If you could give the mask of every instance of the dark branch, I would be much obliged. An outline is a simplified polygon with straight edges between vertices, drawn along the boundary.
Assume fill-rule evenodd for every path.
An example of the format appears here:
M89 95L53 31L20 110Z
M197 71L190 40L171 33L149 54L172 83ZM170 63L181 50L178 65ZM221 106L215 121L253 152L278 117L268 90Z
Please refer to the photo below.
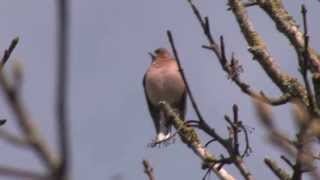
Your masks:
M282 0L259 0L258 3L261 8L261 9L265 11L267 15L269 15L275 24L279 32L281 32L288 39L295 49L295 50L299 60L303 55L304 43L305 45L303 34L300 30L299 26L294 19L289 13L284 6ZM309 48L310 58L309 56L310 62L310 70L315 73L319 73L320 71L320 55L314 50L315 49Z
M304 32L303 36L304 38L304 44L303 59L300 61L302 61L300 64L301 71L305 85L309 102L309 106L308 106L311 112L311 113L315 112L315 107L316 109L314 97L311 88L308 78L308 73L310 60L309 48L309 39L307 23L307 11L304 5L302 5L301 8L301 13L303 18Z
M195 100L191 91L182 67L181 64L174 42L174 40L170 31L168 29L167 34L172 50L173 50L173 53L178 65L180 73L186 87L187 91L188 94L193 107L198 117L200 122L203 121L204 121L203 116L201 114L197 104L196 104Z
M3 55L1 59L0 69L4 66L7 61L8 61L11 54L15 48L19 41L19 38L17 37L13 39L10 44L9 48L5 50Z
M281 70L275 60L270 53L265 42L259 34L255 29L252 22L249 17L246 9L243 4L243 1L239 0L228 0L229 4L232 8L232 11L237 21L243 35L249 46L248 50L253 56L253 57L260 65L265 72L273 82L283 93L291 93L293 96L298 98L306 104L308 103L308 99L306 96L305 88L300 84L296 78L290 76L286 73Z
M68 68L69 64L68 59L68 45L69 39L68 35L69 29L69 11L68 13L69 5L69 0L57 0L57 9L58 39L57 48L58 52L57 66L57 80L56 85L57 89L56 93L56 110L58 130L57 135L58 133L59 144L61 163L56 173L57 178L63 180L68 178L69 168L70 164L69 160L70 156L69 137L69 126L67 110L68 102L68 78Z
M193 4L192 0L188 0L188 2L192 9L194 14L196 17L208 41L209 45L205 45L201 47L212 51L216 56L223 70L227 73L229 78L233 80L238 87L246 94L254 98L260 98L260 94L251 89L250 90L250 85L249 85L243 81L242 81L238 75L238 73L234 74L234 69L232 69L227 58L226 57L224 41L222 36L220 36L220 47L213 37L210 28L209 18L207 17L203 18L200 12L197 7Z
M294 164L286 157L283 155L281 155L281 159L282 159L293 169L294 168Z
M270 159L266 158L264 160L265 163L272 171L280 180L289 180L291 179L289 174L281 168L278 166L276 162Z
M292 96L290 93L286 93L279 97L275 98L268 97L261 91L260 93L263 98L262 100L266 101L269 104L275 106L282 105L287 103L291 100Z
M70 156L69 135L69 131L68 108L68 89L69 81L68 74L69 64L68 60L69 52L69 35L68 37L69 29L69 11L68 13L69 5L69 0L57 0L57 20L58 28L57 35L58 39L57 46L57 53L58 55L56 71L57 72L56 93L56 105L57 127L58 125L57 133L59 142L60 164L57 170L54 175L58 179L65 180L63 179L68 179L69 173L70 164L69 160Z
M258 5L258 2L245 2L244 5L245 7L249 7ZM227 9L228 11L232 10L230 7Z
M232 126L234 138L233 136L233 144L234 150L236 155L240 155L239 146L239 142L238 135L240 131L239 128L238 110L238 107L235 103L233 106L233 126Z
M186 125L185 123L176 113L167 102L161 101L159 104L166 114L168 118L172 119L173 124L176 129L183 128L177 133L179 134L182 141L184 143L190 148L202 159L203 163L210 166L213 163L217 162L217 160L214 155L211 154L202 144L196 132L193 128ZM219 177L223 179L229 180L233 180L234 178L225 170L221 168L222 169L218 169L216 168L220 165L216 163L212 169L216 174Z

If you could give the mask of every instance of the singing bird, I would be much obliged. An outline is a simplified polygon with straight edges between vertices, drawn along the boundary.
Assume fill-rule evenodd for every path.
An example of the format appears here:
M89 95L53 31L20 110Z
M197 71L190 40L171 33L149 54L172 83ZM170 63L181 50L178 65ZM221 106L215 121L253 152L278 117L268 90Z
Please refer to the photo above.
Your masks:
M166 48L159 48L154 51L155 55L152 63L146 72L143 79L143 85L148 106L150 113L154 123L156 132L157 134L155 142L163 141L169 138L171 133L172 121L168 118L163 110L159 106L159 101L164 101L168 103L182 119L184 119L186 107L186 90L184 82L180 74L177 63Z

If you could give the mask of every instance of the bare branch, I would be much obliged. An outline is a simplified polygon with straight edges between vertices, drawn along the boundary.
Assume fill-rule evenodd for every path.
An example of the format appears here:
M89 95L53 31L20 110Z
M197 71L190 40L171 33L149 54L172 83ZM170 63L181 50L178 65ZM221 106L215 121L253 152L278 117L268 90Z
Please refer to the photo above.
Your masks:
M182 141L183 142L190 148L201 158L204 164L209 164L208 168L210 165L214 164L214 167L212 169L214 172L220 179L225 180L234 180L234 176L233 178L226 170L222 168L218 169L219 165L219 163L215 163L218 161L217 160L214 155L211 154L202 144L197 134L193 128L185 125L183 120L181 120L179 116L173 110L168 103L167 103L163 101L158 104L162 107L168 117L173 120L173 125L174 125L176 129L182 127L182 128L179 132L180 137Z
M263 98L264 102L265 101L269 104L275 106L282 105L288 103L291 99L291 95L290 93L286 93L279 97L275 98L268 97L261 91L260 93Z
M301 71L307 91L307 96L309 100L308 112L304 112L307 114L305 120L301 123L299 127L299 131L297 135L297 141L296 145L297 151L296 159L295 163L293 167L293 171L292 180L301 180L304 172L311 170L312 165L312 160L315 158L309 155L312 154L310 143L312 136L309 131L310 128L314 120L313 115L318 112L317 109L316 104L314 101L314 97L309 83L308 76L308 64L311 59L309 55L309 40L307 22L307 15L306 17L307 10L303 4L301 7L301 13L303 18L304 30L304 47L303 56L300 62Z
M4 129L0 129L0 138L4 139L4 140L13 145L21 147L29 147L30 144L29 144L28 140L26 140L15 135L9 132Z
M150 164L147 160L143 160L143 163L145 175L146 173L149 179L150 180L155 180L153 169Z
M245 7L249 7L258 5L258 2L254 1L252 2L244 2L244 5ZM230 7L226 10L230 11L232 9Z
M233 147L232 144L224 139L215 132L215 130L210 127L203 118L195 101L192 94L188 83L186 79L183 71L181 65L178 55L171 32L167 31L168 38L174 53L175 58L179 67L180 72L185 84L186 88L187 88L187 92L189 96L193 106L199 119L199 123L198 127L204 131L219 142L222 146L224 146L229 153L231 157L231 158L239 169L243 176L248 180L253 178L248 170L244 165L242 158L235 152ZM202 23L205 23L207 27L209 24L208 18L206 18L205 22ZM180 126L177 126L176 129L180 129Z
M9 48L5 50L0 62L0 70L3 67L8 60L11 54L15 48L19 41L19 38L17 37L13 39L10 44Z
M67 111L68 101L68 94L67 96L68 90L68 65L69 67L68 58L68 48L69 44L68 43L69 39L68 35L69 27L69 11L68 13L69 5L69 0L57 0L57 7L58 35L57 33L58 39L57 47L58 53L57 51L58 56L57 63L57 80L56 85L57 89L56 93L56 107L57 123L58 129L57 133L59 141L59 145L60 153L61 163L57 172L57 178L62 180L64 179L68 179L69 173L70 161L70 157L69 152L70 154L69 139L69 124Z
M234 125L232 126L233 130L233 135L234 135L233 139L234 145L233 143L234 150L237 155L240 155L239 148L239 139L238 135L239 127L238 129L239 125L238 112L238 107L235 103L233 106L233 114L234 118L233 116L234 121L233 123Z
M239 76L233 76L233 71L228 60L227 59L225 53L225 47L222 35L220 38L220 47L213 37L211 33L209 21L208 17L203 18L199 10L198 9L191 0L188 0L188 2L193 11L194 14L199 22L202 29L209 43L208 47L207 45L201 46L204 48L212 51L216 56L217 57L222 68L228 75L236 84L242 91L243 92L248 95L255 98L259 98L260 94L251 89L250 90L250 85L241 80Z
M265 163L272 171L280 180L289 180L291 179L289 174L281 168L278 166L276 162L268 158L265 158L264 161Z
M300 65L301 71L305 85L306 91L307 91L307 95L309 102L309 108L311 113L315 112L316 111L315 108L317 108L315 102L313 94L308 78L308 74L310 58L309 59L310 55L308 50L309 48L309 39L307 23L307 15L306 17L307 11L304 5L303 4L301 8L301 12L303 19L304 29L304 33L303 35L305 44L304 47L303 56L302 56L300 61L301 61Z
M319 109L320 105L320 73L317 74L316 72L314 75L313 73L312 79L313 89L315 97L314 96L316 104Z
M29 170L20 169L16 167L0 166L0 175L3 176L13 177L26 179L41 180L50 180L50 178L48 177L35 172L27 171Z
M281 159L282 159L293 169L294 168L294 164L286 157L283 155L281 155Z
M25 135L28 142L32 148L39 156L49 170L55 169L58 162L53 156L49 150L48 146L44 140L43 140L41 135L39 134L38 129L31 119L29 114L22 102L20 95L14 88L6 76L7 75L0 70L0 85L6 97L7 102L17 118L19 126ZM11 48L6 52L10 55L15 45L11 45ZM7 59L10 58L4 55ZM13 40L14 42L18 40Z
M174 40L170 31L168 29L167 34L168 38L173 51L173 53L174 55L179 68L180 73L186 87L188 95L189 95L190 99L190 100L195 111L199 119L199 121L204 121L203 116L202 116L197 104L196 103L187 81L181 65L180 59L179 58L178 53L175 47Z
M254 59L256 59L269 77L278 87L283 93L289 93L293 96L297 97L301 100L307 104L309 103L306 97L306 93L304 88L296 79L291 77L287 74L282 72L276 63L274 59L268 51L265 43L263 40L255 30L252 23L249 18L246 10L241 0L229 0L229 5L230 5L241 30L246 40L250 47L249 50L252 54Z
M273 21L275 24L279 32L283 33L284 37L285 35L294 47L299 58L297 59L300 59L303 55L304 48L305 44L303 33L299 30L299 26L285 8L281 0L274 0L270 1L266 0L257 0L258 4ZM308 48L310 55L309 57L311 61L311 70L314 72L320 72L320 56L316 51L311 48Z

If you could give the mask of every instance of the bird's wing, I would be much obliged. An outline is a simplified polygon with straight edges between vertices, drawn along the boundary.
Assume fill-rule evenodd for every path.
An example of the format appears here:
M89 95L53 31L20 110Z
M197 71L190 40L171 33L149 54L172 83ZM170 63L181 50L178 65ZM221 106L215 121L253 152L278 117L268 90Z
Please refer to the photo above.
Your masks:
M160 112L159 109L156 108L151 102L147 94L145 85L146 77L146 73L143 78L143 85L145 96L148 106L149 111L152 117L157 134L159 131Z
M182 96L180 102L179 100L179 104L177 104L177 108L180 114L180 118L183 120L185 120L186 106L187 92L185 91Z

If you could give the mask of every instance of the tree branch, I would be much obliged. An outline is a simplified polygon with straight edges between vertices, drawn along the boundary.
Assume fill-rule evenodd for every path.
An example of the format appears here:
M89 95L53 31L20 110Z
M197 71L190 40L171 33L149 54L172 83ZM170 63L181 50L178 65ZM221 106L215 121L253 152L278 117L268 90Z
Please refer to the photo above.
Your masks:
M224 180L234 180L235 178L231 175L224 169L222 168L217 168L220 166L219 163L215 163L218 161L202 144L197 134L193 128L185 125L184 121L180 119L180 118L174 111L170 106L170 105L163 101L159 103L159 104L169 118L170 119L172 119L174 127L177 129L181 129L179 132L180 137L183 143L184 143L195 152L195 154L199 156L202 160L206 167L210 167L213 165L212 171L221 179Z
M272 171L280 180L289 180L291 179L289 174L281 168L278 166L276 162L268 158L265 158L264 161L265 163Z
M179 69L185 85L187 89L187 92L189 96L193 106L199 119L198 125L199 129L201 129L219 142L222 146L224 146L229 153L231 162L234 162L236 166L242 174L247 180L249 180L253 178L251 174L245 166L241 156L237 153L230 142L224 139L215 132L215 130L210 127L203 118L193 96L183 71L181 65L177 50L176 51L174 40L170 31L167 31L168 38L171 46L173 50L175 58L179 67ZM177 128L180 132L180 128ZM208 21L206 21L207 23L208 25Z
M26 179L41 180L50 180L50 177L45 176L38 173L29 171L27 170L16 168L17 167L0 166L0 175L3 176L13 177Z
M13 83L10 82L3 71L0 71L0 85L6 97L7 102L17 118L19 126L25 135L28 142L34 151L37 153L48 169L50 171L55 168L58 163L57 159L54 158L52 153L49 150L48 146L44 140L43 140L41 135L39 134L38 129L31 119L29 114L22 102L20 95L12 85ZM4 52L10 55L16 45L17 40L13 40L9 48L9 50ZM9 59L8 55L4 55L5 59Z
M260 93L263 98L263 100L264 100L269 104L275 106L282 105L288 103L291 99L292 98L290 93L286 93L282 95L281 96L276 98L272 98L268 97L261 91Z
M30 144L29 144L28 140L21 138L9 132L4 129L0 129L0 138L4 139L6 141L11 144L12 144L16 146L23 147L29 147Z
M225 54L225 47L224 43L223 36L220 37L220 47L213 37L211 33L209 19L208 17L203 18L200 12L193 2L192 0L188 0L188 2L193 11L193 12L197 19L209 43L208 47L207 45L201 46L204 48L212 51L216 56L217 57L222 68L228 75L233 82L246 94L254 98L261 98L259 93L251 89L249 84L240 79L237 72L235 77L231 65L231 60L228 60Z
M153 169L150 164L147 160L143 160L143 163L145 175L146 173L149 179L150 180L155 180Z
M9 48L5 50L1 59L0 64L0 69L2 69L2 68L9 59L9 58L11 54L15 48L19 41L19 38L17 37L13 39L10 44Z
M283 33L288 39L294 47L299 58L300 60L303 55L305 44L303 33L299 30L299 26L293 18L288 12L283 5L282 1L280 0L271 0L273 1L265 0L257 0L258 4L273 21L275 24L279 32ZM311 67L312 65L311 71L319 73L320 71L320 56L314 49L310 48L308 48L309 53L310 53L309 57L311 61Z
M69 43L68 45L69 17L69 11L68 13L69 5L69 0L57 0L57 6L58 34L57 52L58 56L57 63L57 80L56 85L57 89L56 93L56 107L57 123L58 129L57 133L59 141L59 145L60 153L61 163L57 172L56 173L57 178L63 180L68 179L69 173L70 161L70 157L69 152L70 154L69 139L69 124L67 110L68 103L67 98L68 100L68 65L69 67L68 58L68 49Z

